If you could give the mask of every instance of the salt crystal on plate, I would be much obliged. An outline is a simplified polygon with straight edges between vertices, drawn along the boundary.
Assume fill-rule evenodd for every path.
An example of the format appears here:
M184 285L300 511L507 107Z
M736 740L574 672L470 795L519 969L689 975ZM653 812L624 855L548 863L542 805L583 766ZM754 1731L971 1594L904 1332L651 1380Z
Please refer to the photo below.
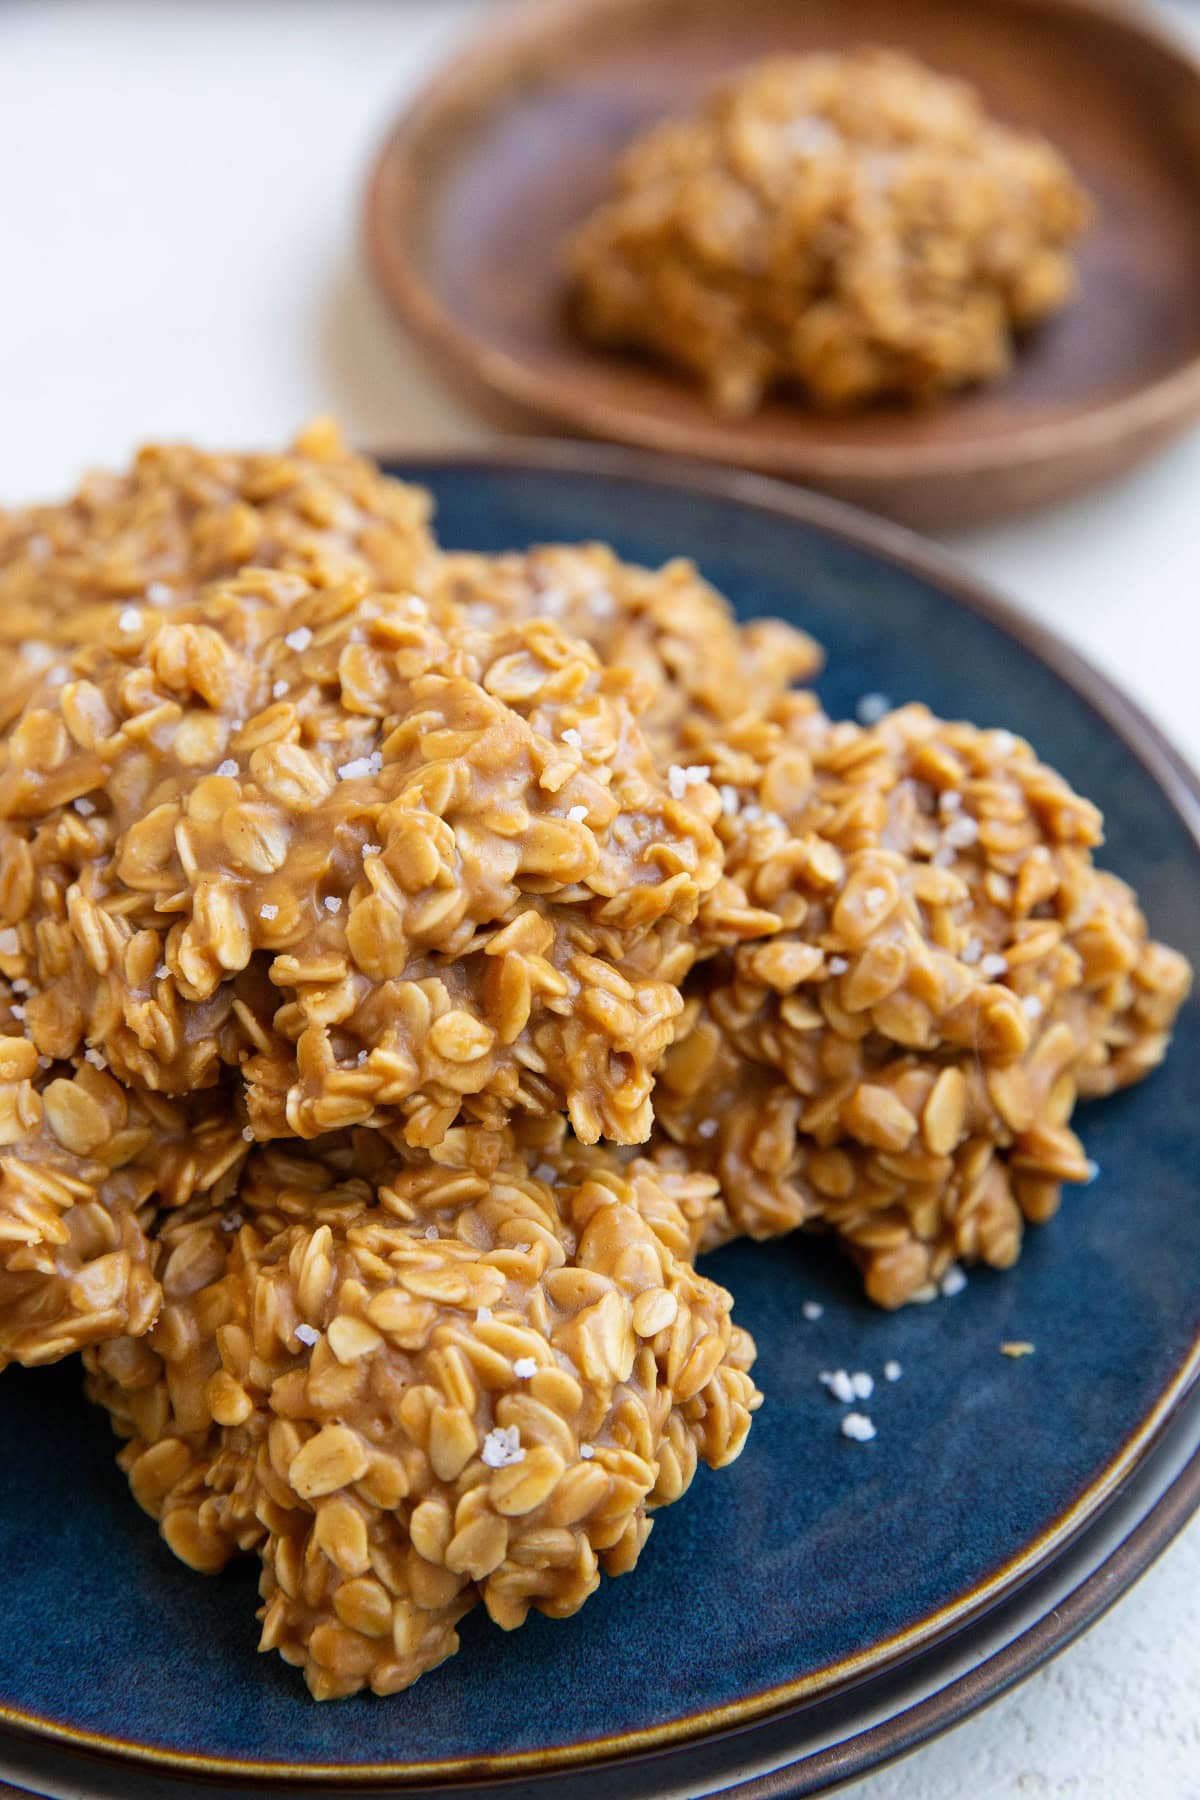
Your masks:
M874 692L863 695L857 703L855 710L858 721L865 725L871 725L878 722L890 709L891 702L885 694Z

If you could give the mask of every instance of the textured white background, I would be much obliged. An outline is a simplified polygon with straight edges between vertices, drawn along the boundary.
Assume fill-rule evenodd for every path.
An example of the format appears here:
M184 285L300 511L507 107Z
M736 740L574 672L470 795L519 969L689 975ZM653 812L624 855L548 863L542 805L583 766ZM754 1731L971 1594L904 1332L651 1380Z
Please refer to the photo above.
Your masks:
M479 0L257 0L250 4L124 4L5 0L0 26L0 502L59 494L89 462L120 462L140 438L164 434L232 445L278 442L314 410L336 411L354 440L381 448L464 442L482 429L427 381L366 285L357 253L357 212L364 165L398 101L480 13ZM1002 1796L1180 1800L1200 1795L1200 1523L1087 1638L1008 1698L909 1760L846 1790L860 1800L998 1800ZM1195 437L1144 471L1095 497L1030 520L951 540L968 562L1118 676L1195 760L1200 760L1197 668L1200 663L1200 438ZM1200 12L1193 2L1170 9L1200 42Z

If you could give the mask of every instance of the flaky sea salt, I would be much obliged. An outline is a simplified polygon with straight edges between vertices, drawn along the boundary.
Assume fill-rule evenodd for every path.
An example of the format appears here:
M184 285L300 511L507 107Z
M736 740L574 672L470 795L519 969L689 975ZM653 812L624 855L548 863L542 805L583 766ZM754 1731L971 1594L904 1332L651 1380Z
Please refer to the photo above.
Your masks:
M894 1359L890 1359L883 1365L883 1376L890 1384L899 1381L903 1373L901 1364Z
M482 1460L489 1468L503 1468L523 1461L526 1453L520 1442L519 1427L515 1426L497 1427L488 1432L484 1440L481 1451Z
M0 954L11 955L18 953L20 946L19 937L16 929L12 927L0 928Z
M983 952L982 941L976 937L969 937L960 952L960 958L963 963L969 965L977 964L981 959Z
M582 752L583 742L580 731L573 727L568 727L562 733L562 742Z
M267 922L271 922L275 920L278 915L279 908L276 903L264 902L259 909L259 914L260 918Z
M1004 975L1007 971L1008 965L1005 957L997 953L990 953L982 957L979 966L981 974L989 980L996 979Z
M244 1140L248 1142L254 1142L255 1136L253 1129L249 1126L242 1128L241 1134Z
M858 721L865 725L875 724L890 710L891 702L887 695L875 691L863 695L857 703L855 710Z
M221 1230L226 1233L232 1233L238 1230L244 1222L242 1216L235 1211L224 1216L221 1221Z
M1031 994L1023 997L1021 1003L1023 1009L1028 1017L1032 1020L1036 1020L1041 1017L1045 1009L1042 1001L1037 995Z
M537 1364L536 1359L530 1356L516 1358L513 1366L516 1377L522 1380L527 1380L533 1377L537 1371Z
M581 1443L579 1447L579 1454L582 1460L590 1460L594 1458L595 1454L594 1446L589 1443Z
M804 1301L801 1308L803 1316L807 1321L814 1322L823 1316L824 1306L814 1301Z
M347 780L366 778L375 772L371 756L365 756L353 759L342 765L338 766L337 773L340 779Z
M156 967L155 974L156 979L160 980L164 980L168 978L170 973L168 966L163 962Z
M273 698L278 699L282 698L289 690L290 685L286 680L280 679L275 681L272 687L272 692Z
M568 809L566 816L569 821L579 823L585 822L587 817L587 808L583 805L575 805Z
M835 1400L843 1404L849 1404L857 1397L851 1375L844 1368L833 1371L822 1371L817 1378L827 1389Z
M719 789L719 793L723 812L726 817L735 817L739 811L740 799L737 788L729 784L722 784Z
M284 640L285 644L295 652L304 652L311 645L313 634L311 629L306 626L300 626L293 629L286 634Z
M667 771L669 791L674 799L681 800L685 797L689 789L708 780L711 773L710 765L687 765L671 764Z
M364 858L381 854L381 845L374 843L365 843L362 848L362 854Z
M343 903L341 897L335 896L325 896L323 903L325 909L333 915L339 912Z
M556 1170L547 1163L539 1163L533 1168L532 1173L534 1179L547 1184L554 1184L556 1180Z
M716 1118L706 1118L697 1125L697 1133L700 1138L707 1140L715 1136L720 1125Z
M939 1291L945 1297L953 1297L962 1292L967 1285L967 1278L961 1267L956 1264L951 1264L942 1275L939 1282Z
M853 1390L854 1398L861 1400L869 1399L874 1391L874 1381L871 1375L865 1371L857 1371L850 1374L850 1382Z
M843 974L848 970L849 964L846 958L836 955L829 958L828 969L830 974L836 976Z
M857 1442L864 1443L873 1440L877 1434L875 1425L867 1415L856 1412L848 1412L840 1422L840 1429L843 1436Z
M217 767L215 773L222 777L235 777L238 773L238 763L232 759L224 759Z
M82 817L87 818L92 816L96 810L95 804L85 797L79 797L73 802L74 810Z
M97 1069L102 1070L107 1067L106 1059L101 1051L93 1046L84 1050L84 1060Z
M491 1308L484 1305L477 1307L476 1316L476 1321L479 1323L491 1322L494 1316Z
M309 1347L313 1346L319 1341L320 1333L307 1323L298 1325L295 1329L295 1336L299 1342Z
M142 626L142 614L138 608L130 606L124 609L119 616L118 621L119 628L123 633L130 634L137 632Z
M174 597L173 591L166 583L155 581L148 584L145 591L145 598L151 604L159 607L171 604Z

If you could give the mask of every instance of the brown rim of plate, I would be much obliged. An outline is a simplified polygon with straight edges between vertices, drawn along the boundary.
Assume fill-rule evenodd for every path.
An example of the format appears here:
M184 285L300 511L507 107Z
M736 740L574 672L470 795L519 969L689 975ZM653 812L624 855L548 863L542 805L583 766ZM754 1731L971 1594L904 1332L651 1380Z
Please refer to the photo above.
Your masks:
M1089 396L1018 399L998 429L938 435L923 430L931 415L886 410L882 430L871 436L852 421L857 438L838 437L843 425L795 406L730 426L705 409L684 377L582 345L564 368L506 344L465 318L443 296L422 244L424 195L439 182L446 140L467 140L494 102L518 91L538 50L557 53L569 29L575 40L591 27L610 36L645 13L680 11L679 0L529 0L478 35L416 93L379 150L366 187L364 217L367 256L381 291L451 384L508 423L536 430L548 421L566 431L800 480L918 526L978 523L1033 507L1117 475L1169 441L1200 416L1200 348L1180 349L1178 362L1113 396L1097 374ZM1093 27L1127 40L1130 64L1153 58L1200 104L1200 57L1170 25L1117 0L976 0L963 12L1051 16L1080 35ZM633 404L622 391L639 365L645 369L646 392ZM941 418L972 402L969 395L946 401ZM1176 293L1192 291L1186 268L1174 277ZM1006 398L1011 381L978 392ZM1181 134L1171 128L1172 156L1178 163ZM1069 309L1060 323L1065 335L1075 322ZM548 298L542 310L549 321L557 309ZM1160 274L1171 280L1169 251Z
M349 1785L359 1788L475 1785L482 1781L553 1775L688 1745L796 1711L895 1670L936 1647L1010 1597L1078 1540L1160 1446L1200 1375L1200 1334L1155 1402L1115 1455L1076 1500L1006 1565L926 1618L855 1656L734 1702L638 1731L509 1755L441 1759L431 1763L307 1764L204 1756L86 1731L0 1704L0 1729L74 1750L204 1779L231 1778L264 1788L302 1781L310 1786ZM704 467L622 448L533 439L478 447L376 455L391 473L419 481L437 470L527 470L620 480L738 503L825 533L927 582L946 599L985 620L1042 662L1090 707L1155 781L1200 852L1200 777L1143 712L1095 667L1048 628L1028 618L946 554L906 529L762 475ZM1165 1547L1200 1506L1200 1450L1122 1543L1056 1609L977 1668L910 1710L850 1737L867 1745L857 1766L865 1769L945 1729L1033 1670L1102 1614ZM747 1800L775 1800L853 1773L844 1743L806 1763L821 1780L800 1790L785 1784L786 1768L732 1790Z

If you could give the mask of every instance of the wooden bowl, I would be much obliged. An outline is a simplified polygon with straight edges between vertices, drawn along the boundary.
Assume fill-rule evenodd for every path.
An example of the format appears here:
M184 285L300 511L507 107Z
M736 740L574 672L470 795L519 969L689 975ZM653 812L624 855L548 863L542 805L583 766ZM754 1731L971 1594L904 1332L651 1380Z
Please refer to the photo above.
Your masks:
M370 258L385 294L447 373L511 425L540 423L788 476L921 526L967 524L1026 509L1123 471L1200 416L1200 64L1147 17L1099 0L797 0L542 0L507 16L424 89L390 134L373 169L365 210ZM746 421L720 420L686 379L634 357L597 351L575 339L566 320L559 246L568 230L607 192L613 159L630 135L660 116L689 109L717 79L765 54L866 42L896 46L975 84L998 118L1045 134L1062 150L1097 202L1097 219L1080 250L1080 298L1024 345L1009 379L922 411L885 407L835 420L780 398Z

